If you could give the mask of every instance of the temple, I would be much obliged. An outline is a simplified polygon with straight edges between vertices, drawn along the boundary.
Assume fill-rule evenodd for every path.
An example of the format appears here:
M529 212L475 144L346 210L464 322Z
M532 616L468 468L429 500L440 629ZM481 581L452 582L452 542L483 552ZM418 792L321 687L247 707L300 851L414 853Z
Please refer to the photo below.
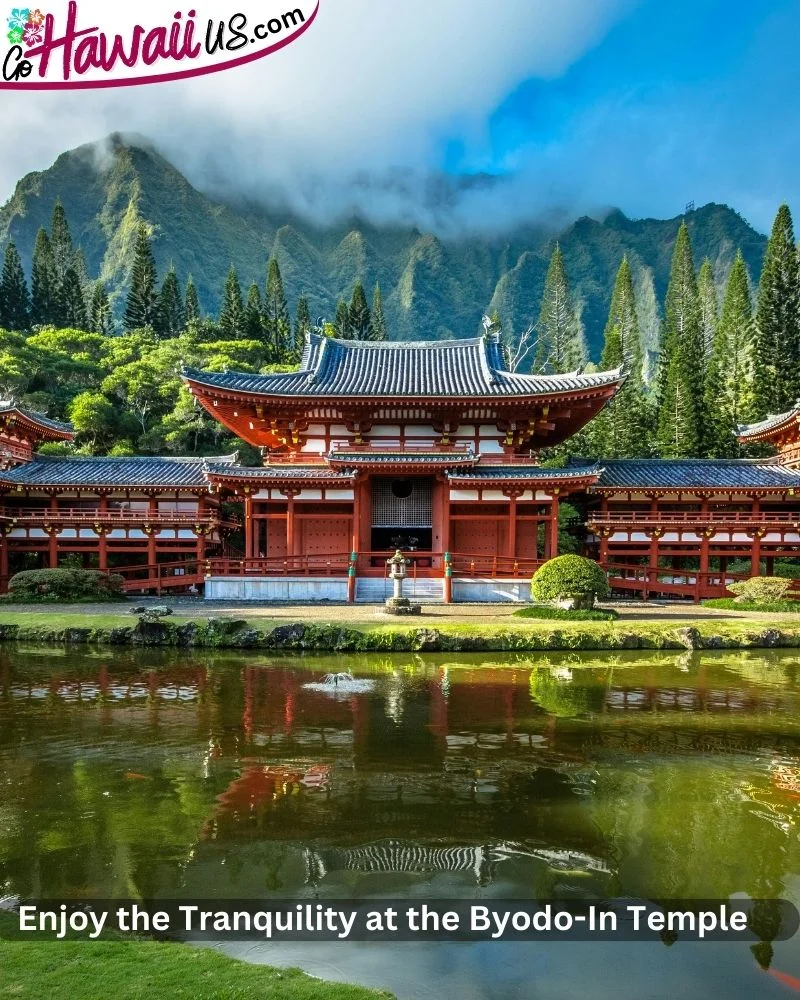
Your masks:
M507 370L497 336L454 341L402 343L344 342L312 333L297 371L278 375L184 370L183 379L200 406L263 456L260 467L245 467L236 455L202 458L54 458L35 455L39 443L71 440L71 428L7 403L0 406L0 586L21 569L64 565L64 559L121 573L130 592L201 589L209 599L279 601L381 601L389 592L385 559L398 547L409 556L412 595L427 601L527 601L530 579L541 563L558 554L561 504L567 498L580 523L584 549L607 569L619 594L697 599L722 595L733 580L774 570L776 559L794 559L800 549L800 512L795 512L795 491L800 489L800 408L738 430L740 442L777 449L777 457L755 460L574 460L562 469L540 465L540 451L569 439L594 418L625 382L624 371L531 376Z

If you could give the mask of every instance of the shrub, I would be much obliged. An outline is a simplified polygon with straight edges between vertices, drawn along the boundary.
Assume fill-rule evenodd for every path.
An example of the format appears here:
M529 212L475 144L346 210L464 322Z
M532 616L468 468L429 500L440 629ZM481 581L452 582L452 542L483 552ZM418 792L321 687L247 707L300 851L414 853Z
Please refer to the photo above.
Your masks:
M767 603L780 602L786 599L792 582L784 578L770 577L754 577L748 580L728 585L727 589L736 596L736 602L752 602Z
M610 621L619 619L619 613L612 609L589 609L567 610L559 608L546 606L525 607L515 612L513 617L548 620L583 621Z
M539 568L532 581L532 595L535 600L545 602L571 602L574 608L591 607L596 598L606 597L611 593L606 575L597 563L589 559L576 555L564 555L551 560Z
M17 573L9 582L9 599L20 601L110 599L120 598L123 594L123 580L121 576L93 570L61 569L44 569Z
M790 600L767 602L743 601L739 598L723 598L702 601L703 606L716 609L740 612L755 612L771 614L800 614L800 601Z

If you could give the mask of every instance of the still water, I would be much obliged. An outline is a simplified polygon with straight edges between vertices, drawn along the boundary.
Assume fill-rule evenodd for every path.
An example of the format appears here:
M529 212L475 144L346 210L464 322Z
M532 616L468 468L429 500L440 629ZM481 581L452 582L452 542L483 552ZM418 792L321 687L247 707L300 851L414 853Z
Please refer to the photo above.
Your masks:
M75 653L0 650L0 894L26 897L338 899L383 896L402 898L726 898L735 893L800 901L800 658L796 654L471 656L305 658L159 653ZM389 988L403 998L563 998L782 997L800 992L800 948L796 941L776 943L769 970L760 968L747 944L681 943L300 944L227 944L224 949L251 961L298 965L315 974ZM319 683L325 674L347 670L364 682L351 691Z

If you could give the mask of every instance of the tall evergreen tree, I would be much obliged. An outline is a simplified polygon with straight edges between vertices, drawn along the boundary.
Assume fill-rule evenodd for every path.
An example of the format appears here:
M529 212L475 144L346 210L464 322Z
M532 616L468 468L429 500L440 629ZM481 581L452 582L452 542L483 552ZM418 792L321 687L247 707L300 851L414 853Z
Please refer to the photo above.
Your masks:
M185 300L185 315L187 324L201 319L201 311L196 286L193 278L190 274L187 281Z
M115 327L112 310L107 292L103 282L99 279L94 285L90 303L89 318L89 331L107 336L113 335Z
M37 234L33 254L31 292L32 290L31 318L34 325L58 324L60 317L59 287L50 239L45 229L41 227Z
M52 216L50 237L56 274L59 285L63 283L67 270L74 265L74 251L71 233L63 205L59 198L55 203Z
M737 426L753 419L753 343L754 329L752 305L746 264L739 249L728 279L722 311L706 376L706 403L708 416L708 453L710 457L726 458L737 457L739 450L735 436Z
M149 326L155 329L158 322L157 274L149 230L145 223L140 223L137 229L131 274L130 289L128 295L124 320L127 331Z
M792 217L788 206L784 204L778 210L766 252L759 289L755 325L754 403L757 416L764 417L769 413L776 414L792 408L800 395L800 268L795 241Z
M373 295L372 310L373 339L377 341L386 341L388 336L383 305L383 298L380 284L376 283Z
M587 358L581 322L570 290L560 245L556 244L550 262L545 283L538 326L539 343L536 360L537 369L552 373L562 373L576 370Z
M4 263L0 280L0 328L16 331L24 331L28 329L30 320L30 299L27 284L19 254L13 242L9 242L5 252Z
M69 328L86 331L89 325L83 287L78 274L71 265L66 271L60 288L61 308L61 314L64 324Z
M313 327L308 298L302 295L298 301L294 329L294 345L295 357L299 361L304 351L307 337L312 331Z
M709 258L705 258L698 274L698 297L705 359L710 359L714 344L719 318L719 305L712 264Z
M623 366L628 372L627 380L617 395L594 420L589 428L594 453L605 458L625 458L649 455L650 417L643 377L643 355L632 272L628 259L624 257L618 271L606 326L604 347L601 358L601 370L608 370Z
M661 457L697 457L703 454L705 425L704 382L705 359L700 305L690 237L684 221L679 230L675 245L665 307L659 380L657 441Z
M261 341L264 335L263 318L263 303L261 293L258 284L252 283L249 288L244 323L246 339Z
M353 293L349 309L349 323L353 339L361 341L369 341L374 339L374 332L370 310L362 282L357 280Z
M225 339L232 340L242 338L244 331L245 311L242 296L242 290L235 267L232 265L228 273L224 288L223 299L219 320L220 328Z
M335 336L339 339L349 340L353 339L350 323L350 310L347 304L343 299L338 301L334 322Z
M186 323L185 310L179 283L174 265L171 265L164 279L158 299L158 310L157 331L161 336L170 337L178 336L185 328Z
M281 363L289 357L291 350L291 321L278 260L273 258L269 261L264 312L264 324L266 341L271 348L273 359L276 363Z

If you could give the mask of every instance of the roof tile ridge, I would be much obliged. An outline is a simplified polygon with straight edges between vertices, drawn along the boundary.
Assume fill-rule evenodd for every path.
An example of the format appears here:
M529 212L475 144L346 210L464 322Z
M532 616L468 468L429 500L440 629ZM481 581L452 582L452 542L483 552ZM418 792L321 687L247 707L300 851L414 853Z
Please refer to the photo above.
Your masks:
M332 339L322 335L321 342L317 354L315 367L307 370L306 384L310 386L314 384L321 371L324 362L330 352L330 346ZM304 375L304 372L299 373Z

